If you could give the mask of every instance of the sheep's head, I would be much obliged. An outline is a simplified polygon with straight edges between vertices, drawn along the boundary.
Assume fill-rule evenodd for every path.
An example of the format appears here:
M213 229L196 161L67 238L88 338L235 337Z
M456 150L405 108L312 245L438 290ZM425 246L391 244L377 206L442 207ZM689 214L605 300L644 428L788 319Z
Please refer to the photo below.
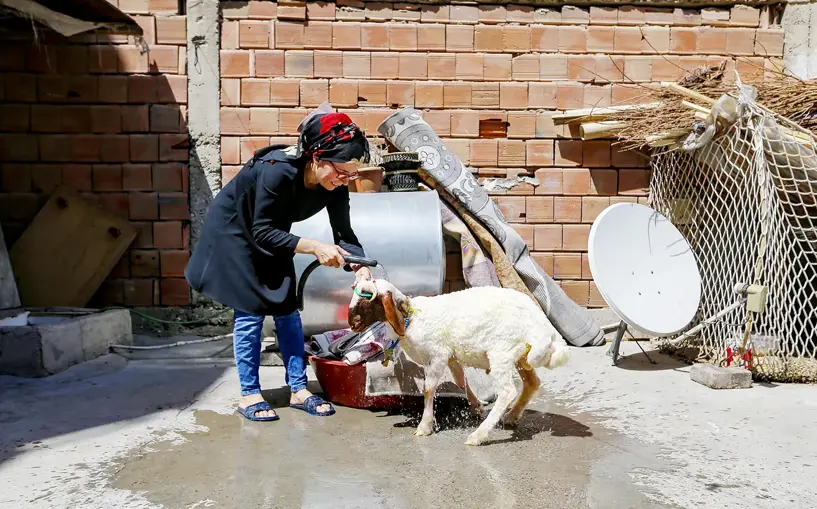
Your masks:
M388 322L397 334L402 337L405 333L404 318L408 310L407 301L404 295L390 283L384 280L369 280L359 282L356 287L349 306L348 321L351 330L355 332L361 332L376 322Z

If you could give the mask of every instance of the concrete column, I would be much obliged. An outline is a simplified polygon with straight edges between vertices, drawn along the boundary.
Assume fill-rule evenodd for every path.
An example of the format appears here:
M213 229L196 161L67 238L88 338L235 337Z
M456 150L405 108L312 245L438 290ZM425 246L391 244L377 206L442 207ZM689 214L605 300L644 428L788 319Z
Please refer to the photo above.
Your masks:
M811 79L817 77L817 2L806 0L795 0L787 3L784 10L781 22L784 33L784 64L787 71L800 79Z
M188 130L190 138L189 169L190 183L191 248L194 248L199 237L207 208L221 188L220 107L220 63L219 59L221 20L219 0L198 0L187 4L188 118Z

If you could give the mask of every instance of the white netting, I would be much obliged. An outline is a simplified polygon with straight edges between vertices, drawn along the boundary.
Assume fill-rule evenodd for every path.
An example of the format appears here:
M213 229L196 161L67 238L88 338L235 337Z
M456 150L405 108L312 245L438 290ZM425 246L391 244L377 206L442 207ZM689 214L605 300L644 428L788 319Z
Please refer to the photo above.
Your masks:
M692 339L664 338L662 347L669 350L694 352L697 360L726 366L728 349L738 353L745 344L752 354L750 367L761 380L817 382L817 184L817 150L813 138L778 124L773 115L749 102L746 113L724 133L702 147L690 152L679 149L663 149L653 156L650 205L668 217L687 238L697 258L702 278L702 299L698 314L690 327L706 322ZM715 320L711 318L738 302L740 297L733 289L739 283L765 285L768 289L765 313L749 313L743 303ZM743 364L737 355L731 362Z

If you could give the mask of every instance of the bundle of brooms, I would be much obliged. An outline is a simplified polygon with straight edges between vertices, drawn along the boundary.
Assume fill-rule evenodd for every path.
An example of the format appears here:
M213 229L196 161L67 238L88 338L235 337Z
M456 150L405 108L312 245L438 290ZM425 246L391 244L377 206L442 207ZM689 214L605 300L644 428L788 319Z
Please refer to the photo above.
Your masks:
M617 138L615 145L622 150L671 145L686 137L690 132L695 122L706 118L710 108L722 94L736 95L737 91L734 80L727 79L724 62L719 65L700 67L690 72L677 82L664 82L657 86L643 86L644 93L638 104L621 105L570 110L552 117L556 125L579 124L579 135L582 139ZM817 133L817 79L805 81L781 73L767 71L764 76L753 79L743 79L744 84L755 86L758 92L757 102L760 107L775 114L787 134L804 143L812 141Z

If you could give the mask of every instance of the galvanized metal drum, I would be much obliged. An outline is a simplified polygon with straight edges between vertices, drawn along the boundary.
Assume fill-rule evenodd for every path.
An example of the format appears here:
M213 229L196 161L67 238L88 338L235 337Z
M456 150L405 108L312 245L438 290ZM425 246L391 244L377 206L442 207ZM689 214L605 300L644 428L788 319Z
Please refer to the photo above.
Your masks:
M445 253L438 194L435 190L393 193L350 193L350 213L352 225L369 258L374 258L387 270L389 281L406 294L412 296L442 294L445 272ZM331 330L347 328L348 306L352 293L350 286L354 281L354 274L341 269L321 266L309 276L304 289L304 309L301 314L306 336ZM292 234L334 243L327 212L323 210L311 218L293 225ZM294 259L297 276L299 280L305 268L315 260L315 256L297 254ZM371 268L374 277L384 277L379 268ZM265 329L274 327L271 317L266 320Z

